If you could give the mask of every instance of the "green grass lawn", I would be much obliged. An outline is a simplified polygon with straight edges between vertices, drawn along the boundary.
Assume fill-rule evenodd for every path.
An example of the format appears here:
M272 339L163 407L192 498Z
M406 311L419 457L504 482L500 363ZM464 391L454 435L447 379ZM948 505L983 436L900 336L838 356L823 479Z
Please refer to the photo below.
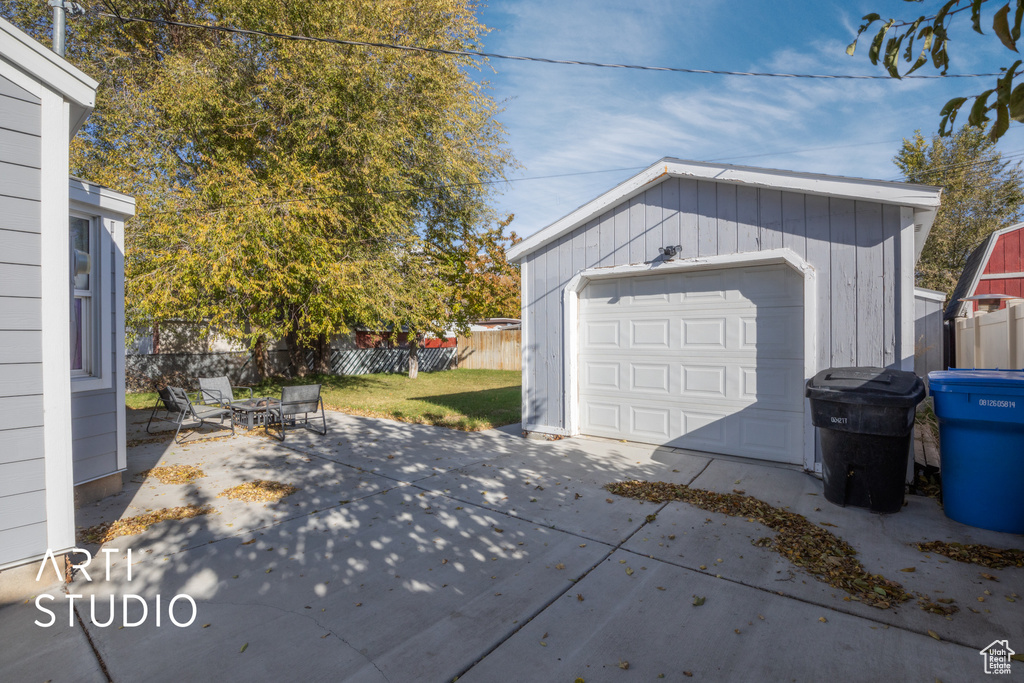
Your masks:
M325 407L351 414L392 419L407 422L442 426L465 431L477 431L519 422L521 418L521 372L515 371L456 369L442 372L422 373L412 381L405 374L385 374L350 376L312 376L304 378L271 378L253 387L255 396L280 397L282 385L321 383ZM129 409L150 409L156 397L156 392L127 394L125 403Z

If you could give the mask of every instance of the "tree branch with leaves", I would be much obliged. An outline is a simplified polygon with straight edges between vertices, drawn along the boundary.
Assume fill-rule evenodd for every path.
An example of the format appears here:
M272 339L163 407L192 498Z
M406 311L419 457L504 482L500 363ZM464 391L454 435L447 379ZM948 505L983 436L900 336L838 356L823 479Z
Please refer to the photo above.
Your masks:
M956 16L969 13L972 30L981 35L986 35L982 28L985 22L990 23L993 35L1010 51L1017 54L1024 14L1024 0L1014 0L999 6L986 0L944 0L931 15L922 15L914 20L884 19L876 12L865 16L855 39L847 48L847 54L854 55L860 37L877 25L868 52L868 57L872 64L882 64L891 77L898 79L908 76L929 63L943 75L947 75L950 63L949 53L951 25ZM1024 83L1013 83L1020 73L1022 60L1018 59L1001 68L994 86L976 95L954 97L945 103L940 112L939 134L944 137L953 133L957 119L965 105L972 100L967 121L968 125L987 131L990 139L996 141L1006 133L1011 121L1024 122ZM909 66L901 71L901 64ZM923 0L905 0L919 3Z

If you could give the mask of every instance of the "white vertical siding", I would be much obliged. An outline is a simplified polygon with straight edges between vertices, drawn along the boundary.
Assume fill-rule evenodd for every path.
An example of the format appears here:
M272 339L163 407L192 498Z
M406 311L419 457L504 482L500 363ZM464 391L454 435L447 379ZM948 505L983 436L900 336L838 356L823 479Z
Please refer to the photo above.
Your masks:
M524 354L536 349L536 362L530 362L525 388L528 427L558 432L564 428L563 324L562 289L575 274L588 268L648 262L658 257L658 247L676 243L682 247L681 258L759 251L786 246L804 258L815 268L818 294L816 367L898 364L901 335L900 268L905 267L900 250L902 220L899 207L884 207L880 204L683 178L668 178L525 258L527 286L524 320L528 321Z

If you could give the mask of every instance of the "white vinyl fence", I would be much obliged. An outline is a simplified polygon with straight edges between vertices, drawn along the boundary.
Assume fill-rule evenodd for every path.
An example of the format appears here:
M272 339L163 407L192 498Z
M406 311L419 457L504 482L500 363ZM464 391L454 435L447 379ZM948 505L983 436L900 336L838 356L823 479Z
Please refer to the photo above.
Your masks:
M972 318L956 319L956 367L963 369L977 368L986 369L1024 369L1024 302L1016 301L1001 310L989 313L981 313Z

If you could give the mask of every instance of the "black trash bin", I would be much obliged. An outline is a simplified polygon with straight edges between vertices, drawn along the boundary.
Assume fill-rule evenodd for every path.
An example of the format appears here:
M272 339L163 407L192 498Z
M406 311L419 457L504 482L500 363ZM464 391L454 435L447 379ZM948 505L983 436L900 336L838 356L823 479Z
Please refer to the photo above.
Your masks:
M907 462L917 405L926 395L923 381L912 372L873 367L849 367L825 369L807 382L805 395L810 399L812 422L819 429L822 457L824 492L827 500L838 505L863 507L879 513L899 512L903 504Z

